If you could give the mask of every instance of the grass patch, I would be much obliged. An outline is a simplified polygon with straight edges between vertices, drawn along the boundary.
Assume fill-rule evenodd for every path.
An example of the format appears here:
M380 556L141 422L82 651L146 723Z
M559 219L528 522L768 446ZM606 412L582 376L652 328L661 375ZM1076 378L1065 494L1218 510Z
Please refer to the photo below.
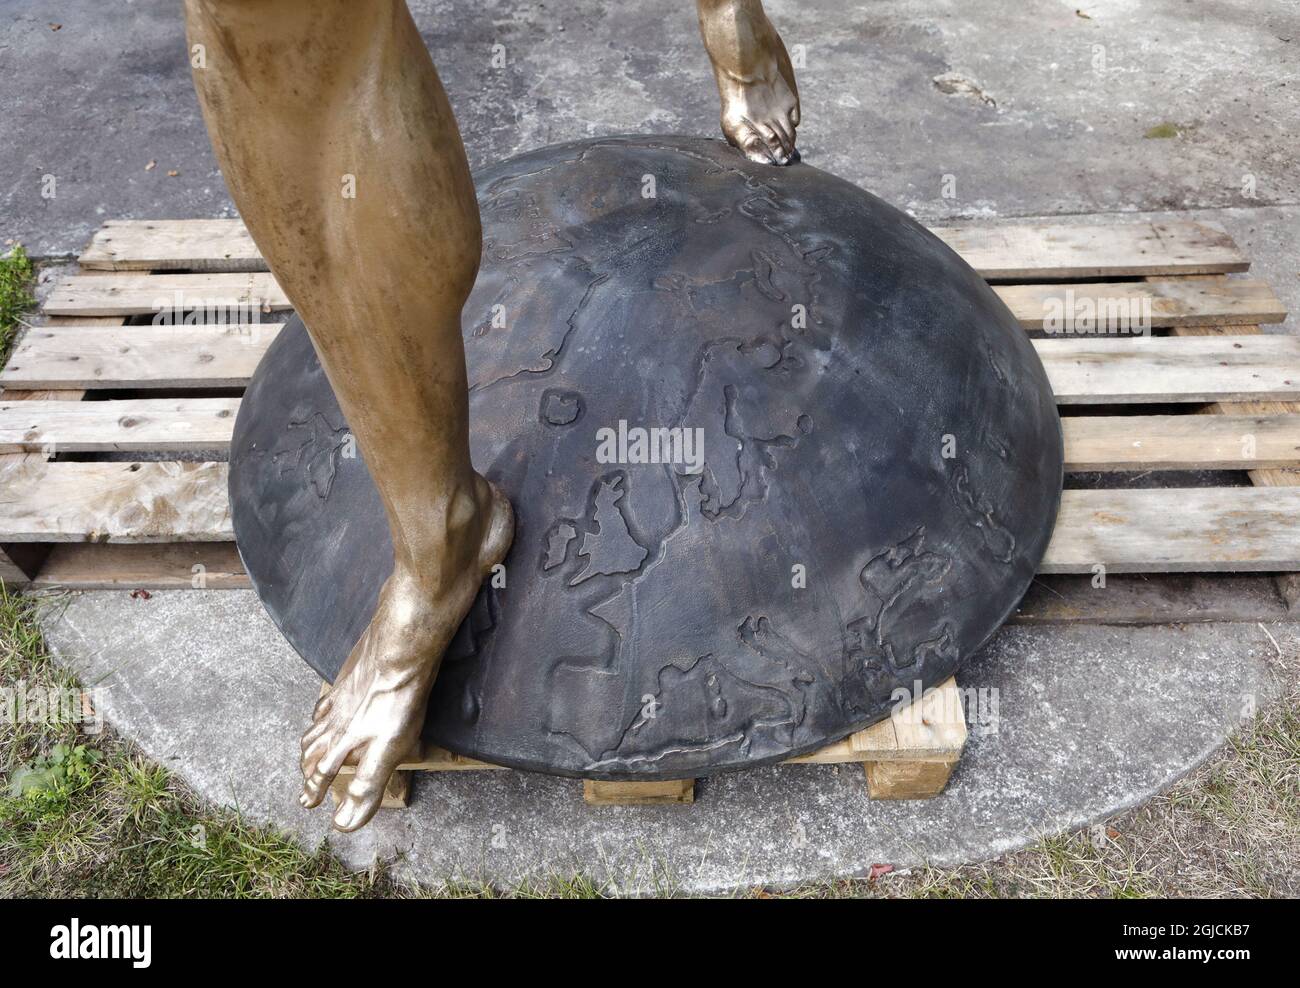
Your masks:
M1182 132L1182 128L1177 124L1170 122L1163 122L1148 129L1144 134L1144 138L1149 139L1170 139L1178 137Z
M86 733L80 724L46 719L32 724L21 718L0 731L0 896L245 897L257 896L362 897L391 893L391 882L382 874L351 874L325 850L311 855L288 837L243 822L237 813L206 806L160 767L108 733ZM75 679L54 665L34 620L32 601L0 589L0 685L5 697L81 694Z
M0 256L0 364L7 358L21 315L36 305L32 290L35 274L35 269L24 248L19 243Z

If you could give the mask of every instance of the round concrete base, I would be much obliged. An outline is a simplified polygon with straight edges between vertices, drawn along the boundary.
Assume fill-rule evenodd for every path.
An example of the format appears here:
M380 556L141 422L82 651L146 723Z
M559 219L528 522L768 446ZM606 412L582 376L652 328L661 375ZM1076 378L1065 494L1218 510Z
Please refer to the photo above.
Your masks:
M1005 626L957 678L978 700L965 757L942 796L925 801L871 802L857 766L779 766L732 773L702 781L693 806L588 808L573 780L505 771L417 775L408 810L386 810L357 835L331 835L331 845L347 864L364 869L375 858L401 854L397 875L427 884L462 878L508 885L528 877L581 874L625 892L714 891L754 884L780 885L865 873L873 863L944 866L988 859L1032 843L1042 836L1105 818L1150 798L1207 758L1250 709L1264 706L1277 692L1266 660L1274 647L1257 624L1196 624L1133 628L1101 626ZM55 602L43 616L47 637L59 660L102 689L98 702L109 723L209 799L239 808L247 821L277 825L312 847L330 832L328 813L298 807L297 741L317 695L320 680L293 654L250 591L175 591L133 600L127 592L88 592ZM1111 685L1103 698L1094 687L1100 668Z

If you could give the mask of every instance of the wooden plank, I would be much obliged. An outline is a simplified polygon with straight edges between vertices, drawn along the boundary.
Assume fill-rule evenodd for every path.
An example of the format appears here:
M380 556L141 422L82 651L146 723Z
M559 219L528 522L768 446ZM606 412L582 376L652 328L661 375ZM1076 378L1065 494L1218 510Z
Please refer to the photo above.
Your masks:
M128 462L45 462L29 460L0 468L0 542L154 542L229 541L233 539L226 487L226 463Z
M1264 397L1279 399L1300 398L1300 337L1276 335L1249 337L1161 338L1139 337L1033 340L1047 372L1059 404L1238 401Z
M962 751L967 739L967 728L962 697L951 678L939 687L925 692L920 698L894 712L890 720L896 735L893 751L876 753L866 750L870 761L913 760L917 758L955 759Z
M1048 278L1093 278L1117 276L1162 275L1248 271L1249 262L1226 231L1217 224L1178 220L1165 222L1129 221L1106 225L1089 225L1051 222L945 227L932 230L986 278L994 279Z
M1288 311L1265 281L1223 279L1217 282L1192 279L1170 279L1156 281L1105 283L1000 285L993 288L1024 328L1081 333L1115 333L1181 326L1273 323L1284 321Z
M1140 322L1148 316L1151 327L1237 323L1281 322L1287 312L1266 283L1255 281L1225 281L1221 283L1160 281L1076 285L1051 284L995 286L995 290L1025 328L1042 328L1048 317L1070 313L1077 323L1089 309L1105 319ZM59 315L133 316L155 315L169 307L186 314L196 307L228 322L248 321L248 317L230 318L225 313L282 311L291 307L286 296L269 273L204 273L200 274L74 275L64 278L53 289L44 307L47 313Z
M43 317L39 325L44 326L114 327L124 325L125 317L120 316L92 317L66 316L52 316L42 313Z
M961 692L953 677L925 693L919 705L914 702L895 708L889 718L812 753L786 760L786 764L825 764L876 761L929 759L952 760L959 758L967 738L967 728Z
M1123 220L1107 225L1043 221L992 226L985 224L938 227L933 230L985 277L1003 279L1129 276L1248 270L1249 262L1221 226L1187 221L1152 222ZM79 261L86 269L145 270L266 271L266 266L240 219L208 220L142 220L107 222Z
M1071 490L1064 492L1056 530L1040 571L1050 573L1087 573L1099 562L1111 572L1284 571L1300 570L1300 487L1262 488ZM28 463L18 464L0 477L0 542L108 541L113 542L225 541L232 539L226 491L225 463Z
M1300 466L1300 414L1280 415L1245 415L1215 418L1198 415L1146 416L1064 416L1061 421L1065 442L1066 472L1205 469L1222 470Z
M1034 340L1061 403L1192 402L1300 397L1300 338L1277 335L1242 338L1102 338ZM227 326L133 327L90 329L71 327L38 327L29 331L0 375L0 384L7 388L210 388L243 386L282 325L264 322L252 327Z
M239 398L176 398L108 401L7 401L0 394L0 453L42 449L48 456L71 452L104 451L155 451L215 450L228 448Z
M251 584L232 542L195 542L191 543L147 544L60 543L54 546L31 582L36 588L99 589L247 589Z
M1222 421L1202 416L1091 416L1062 418L1067 472L1166 469L1238 469L1300 466L1300 414L1225 417ZM227 450L240 400L236 398L141 399L83 402L53 401L4 401L0 394L0 452L30 451L60 452Z
M430 745L425 748L408 763L404 763L398 768L415 770L438 771L509 770L504 767L450 752L443 748Z
M261 323L251 326L211 325L179 326L133 326L97 329L77 327L34 327L22 338L0 376L0 386L9 389L57 388L219 388L244 386L283 323Z
M1286 609L1265 578L1257 575L1211 574L1169 574L1156 581L1141 575L1111 574L1104 591L1093 588L1090 576L1044 576L1037 579L1010 622L1034 624L1096 623L1142 625L1165 623L1286 620ZM130 544L56 543L30 583L35 588L96 589L248 589L251 585L232 543ZM866 760L866 752L883 747L871 742L872 731L879 742L882 726L878 723L854 736L814 753L789 760L793 763L836 763ZM429 745L402 768L435 771L458 771L502 768ZM26 575L14 578L19 585L29 583Z
M1089 573L1100 563L1107 573L1144 572L1272 572L1300 570L1300 488L1240 488L1093 490L1064 490L1054 532L1039 573Z
M587 779L583 781L585 803L595 806L626 805L686 804L694 803L694 779L639 782L599 781Z
M93 235L91 242L78 260L80 267L87 270L125 270L233 272L265 271L268 267L240 219L192 219L188 220L130 220L108 221Z
M1104 587L1096 585L1092 575L1038 575L1008 622L1020 624L1092 624L1137 625L1232 622L1273 622L1287 620L1287 610L1267 574L1195 573L1149 575L1108 573Z
M267 272L244 273L152 274L83 274L64 277L51 289L42 309L49 315L84 316L121 316L156 315L170 311L184 314L196 309L221 313L209 321L247 322L241 314L256 311L264 313L291 308L288 299L272 275Z

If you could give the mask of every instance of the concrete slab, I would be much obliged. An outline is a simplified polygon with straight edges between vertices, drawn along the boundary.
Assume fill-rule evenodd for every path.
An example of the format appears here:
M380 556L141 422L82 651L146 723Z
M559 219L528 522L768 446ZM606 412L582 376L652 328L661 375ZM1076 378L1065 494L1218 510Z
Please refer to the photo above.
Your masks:
M870 802L860 768L787 766L719 777L700 783L694 806L587 808L577 782L508 772L420 774L409 810L384 812L361 833L330 839L342 859L356 868L398 854L398 874L424 883L459 878L511 883L529 876L581 873L628 892L652 890L715 891L751 884L782 884L865 873L873 863L950 865L994 857L1053 832L1099 820L1139 803L1201 763L1244 718L1279 694L1268 660L1276 647L1259 624L1129 627L1006 627L958 679L977 698L968 752L945 794L930 801ZM327 834L327 814L297 807L296 741L317 693L315 677L279 637L250 591L156 593L146 601L122 592L86 593L47 601L42 623L57 657L102 691L99 701L109 723L216 802L238 807L250 821L274 823L313 846Z
M834 0L768 0L767 8L802 65L798 72L805 111L799 142L807 160L876 192L926 219L1290 205L1300 202L1300 162L1292 152L1300 121L1295 65L1300 41L1300 14L1293 0L1269 3L1099 0L905 0L853 5ZM206 140L192 87L181 12L174 0L124 0L111 4L58 0L9 0L0 12L0 112L5 139L0 142L0 238L17 237L37 256L76 253L103 218L227 216L233 212ZM442 74L475 166L555 141L624 131L714 133L717 100L689 0L663 5L621 0L572 0L550 4L512 0L411 0L411 7ZM41 197L45 174L58 179L55 198ZM504 45L504 65L492 67L493 45Z

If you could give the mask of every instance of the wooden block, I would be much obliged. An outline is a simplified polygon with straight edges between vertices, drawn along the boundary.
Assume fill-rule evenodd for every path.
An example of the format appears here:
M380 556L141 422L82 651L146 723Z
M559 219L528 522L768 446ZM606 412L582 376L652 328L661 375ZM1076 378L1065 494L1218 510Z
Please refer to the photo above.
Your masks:
M387 784L380 804L380 808L401 809L408 807L411 784L411 773L399 769L394 772ZM350 766L340 771L331 785L330 794L336 807L343 798L354 771Z
M131 451L169 452L228 449L239 402L239 398L178 398L100 401L9 401L0 394L0 453L24 451L44 451L48 456L71 452L108 451Z
M1161 489L1065 490L1052 538L1038 572L1043 573L1087 573L1100 563L1108 573L1145 572L1246 572L1293 571L1300 568L1300 488L1217 488Z
M932 230L986 278L1074 278L1238 271L1248 270L1249 262L1224 229L1212 223L1130 221L1104 225L1069 223L1054 220L1001 225L977 224L938 227ZM79 260L86 269L145 270L266 271L266 266L240 219L209 220L127 220L106 222Z
M0 548L0 584L10 589L25 587L30 581L30 576L26 571L10 558L4 550Z
M114 389L243 387L284 324L278 322L266 322L250 325L138 326L98 329L81 326L40 326L29 330L15 348L8 364L0 373L0 385L7 389L57 388Z
M940 794L946 786L950 776L956 765L956 761L935 760L928 761L919 760L915 761L869 761L863 764L870 798L886 800L931 798Z
M939 687L925 692L921 698L895 711L888 722L894 728L895 738L892 748L881 750L860 746L870 761L912 760L933 758L950 760L964 749L968 734L962 698L954 679L949 679Z
M1138 282L1000 285L993 288L1025 329L1069 329L1070 323L1054 325L1049 320L1070 316L1076 328L1089 328L1078 321L1095 313L1094 325L1101 334L1198 325L1254 324L1282 322L1288 312L1265 281L1223 279L1218 282L1190 279L1167 279Z
M915 701L896 708L889 718L810 754L789 759L783 764L827 764L874 761L928 759L959 759L967 737L967 728L961 692L954 677L925 693L918 705Z
M694 779L645 782L619 782L583 780L584 799L588 805L617 805L686 804L694 803Z
M1236 401L1258 398L1289 399L1300 396L1300 337L1276 335L1235 338L1213 337L1188 339L1141 337L1033 340L1045 367L1058 403L1067 404Z

